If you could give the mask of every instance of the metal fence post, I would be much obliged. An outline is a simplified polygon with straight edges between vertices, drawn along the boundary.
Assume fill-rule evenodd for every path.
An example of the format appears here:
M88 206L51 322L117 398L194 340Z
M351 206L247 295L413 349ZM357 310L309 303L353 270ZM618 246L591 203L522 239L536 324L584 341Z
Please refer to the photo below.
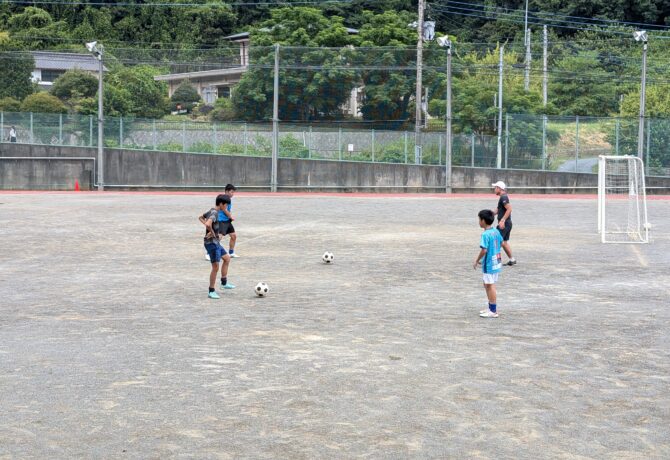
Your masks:
M409 163L408 162L408 133L406 130L404 133L404 148L405 164Z
M217 141L218 143L217 136L216 123L214 122L212 122L212 133L213 137L212 144L212 148L213 152L211 153L217 153L218 149L217 148Z
M372 140L371 149L371 155L372 162L375 162L375 132L374 127L371 131L371 142Z
M471 167L474 167L475 165L475 135L474 133L475 132L471 133Z
M650 150L651 134L651 118L647 118L647 136L646 155L646 159L645 163L646 175L649 175Z
M89 147L92 147L93 145L93 119L92 115L89 115Z
M310 124L308 134L309 132L308 149L308 158L311 159L312 157L312 139L313 141L312 134L312 124L311 126Z
M619 153L619 146L620 126L620 119L618 118L616 119L615 130L615 153L618 157Z
M338 157L339 161L342 161L342 128L340 127L338 127Z
M154 118L152 125L152 137L153 149L154 151L157 150L157 138L156 125L156 121Z
M4 141L4 111L0 111L0 143Z
M442 165L441 159L442 151L442 136L440 133L438 136L438 165Z
M546 134L547 120L547 116L545 115L543 116L542 135L542 170L546 170L547 155L546 142Z
M245 121L244 125L243 148L244 155L247 155L248 143L248 127L246 122Z
M187 121L183 120L182 125L182 151L185 152L186 150L186 122Z
M576 141L575 150L575 173L578 172L579 149L579 117L577 114L576 119L576 136L575 143Z
M119 118L119 145L122 149L123 147L123 118L121 115Z
M30 112L30 142L31 144L34 143L34 133L33 118L33 114L34 113Z
M505 169L509 168L508 167L508 155L509 133L509 116L507 113L505 116L505 147L504 145L505 151Z
M59 145L63 145L63 117L62 113L60 114L59 115Z

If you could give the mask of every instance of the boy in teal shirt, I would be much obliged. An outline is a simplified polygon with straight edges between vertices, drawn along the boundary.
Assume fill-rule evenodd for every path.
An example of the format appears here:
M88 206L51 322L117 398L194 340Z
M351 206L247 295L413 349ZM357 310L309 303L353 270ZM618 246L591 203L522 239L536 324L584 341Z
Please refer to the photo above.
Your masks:
M488 300L489 309L480 311L480 317L487 318L498 318L497 303L496 283L502 267L501 248L503 239L498 229L493 227L494 215L491 210L483 210L478 213L480 227L484 229L480 241L480 251L473 265L474 270L481 262L483 274L483 282Z

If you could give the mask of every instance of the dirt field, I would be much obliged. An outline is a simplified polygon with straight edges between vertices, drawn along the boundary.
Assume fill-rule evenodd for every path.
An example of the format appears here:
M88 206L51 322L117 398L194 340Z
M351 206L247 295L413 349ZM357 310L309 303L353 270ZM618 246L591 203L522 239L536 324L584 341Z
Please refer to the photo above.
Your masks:
M503 270L498 287L500 318L485 320L477 316L486 303L480 272L472 270L480 235L476 215L480 209L495 207L496 197L259 195L239 193L234 199L239 259L232 260L229 279L238 289L222 292L220 301L207 299L208 266L202 245L203 228L196 217L213 204L214 194L70 193L0 193L0 458L288 458L513 458L670 458L670 199L649 201L653 243L646 245L601 245L596 234L596 199L514 196L512 244L519 265ZM256 298L252 288L261 280L272 288L268 298ZM319 257L326 249L335 253L335 265L323 265Z

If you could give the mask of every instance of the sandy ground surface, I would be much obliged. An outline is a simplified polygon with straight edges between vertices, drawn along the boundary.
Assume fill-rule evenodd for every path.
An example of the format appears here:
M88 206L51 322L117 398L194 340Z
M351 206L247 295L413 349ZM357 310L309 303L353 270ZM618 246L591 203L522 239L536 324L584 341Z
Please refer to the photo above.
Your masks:
M504 270L498 287L500 319L480 319L477 312L486 305L480 274L470 266L479 248L478 210L496 205L495 195L461 198L262 195L240 194L233 199L241 258L232 261L229 278L238 287L217 301L207 299L208 262L203 258L202 228L196 217L213 203L213 194L45 193L0 195L0 458L515 458L670 458L670 200L649 201L650 220L655 224L651 245L601 245L596 234L596 200L512 196L514 227L511 240L519 265ZM268 298L256 298L252 288L261 280L272 288ZM323 265L319 257L326 249L335 253L335 265Z

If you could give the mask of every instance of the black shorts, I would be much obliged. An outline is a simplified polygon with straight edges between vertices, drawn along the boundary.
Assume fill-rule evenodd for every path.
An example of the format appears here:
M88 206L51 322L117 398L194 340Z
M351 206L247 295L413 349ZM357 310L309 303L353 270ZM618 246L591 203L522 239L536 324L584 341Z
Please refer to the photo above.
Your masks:
M505 226L502 230L498 227L497 227L503 239L503 241L507 241L510 239L510 235L512 228L512 223L507 222L506 221Z
M226 222L220 222L219 225L219 233L225 236L235 232L234 226L233 226L232 222L228 221Z

